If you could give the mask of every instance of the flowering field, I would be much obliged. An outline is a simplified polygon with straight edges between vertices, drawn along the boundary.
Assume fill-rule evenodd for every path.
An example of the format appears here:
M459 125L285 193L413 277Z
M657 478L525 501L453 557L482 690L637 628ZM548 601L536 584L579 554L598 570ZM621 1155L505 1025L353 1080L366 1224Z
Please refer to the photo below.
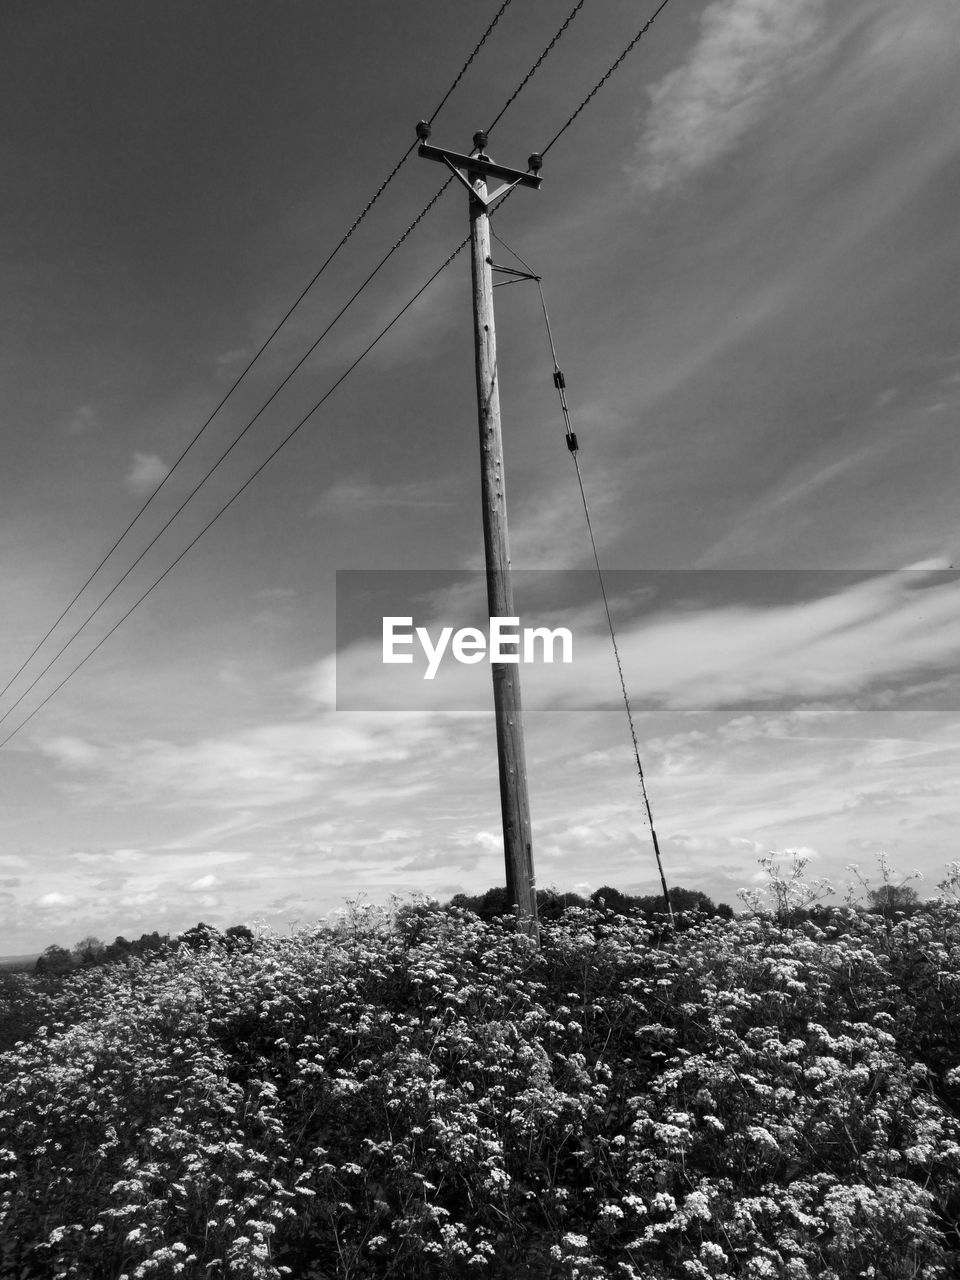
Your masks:
M960 907L940 902L897 921L850 909L790 928L764 916L691 920L675 933L580 907L545 925L539 952L505 918L484 923L467 911L414 905L391 913L355 908L339 924L229 948L223 940L77 971L33 998L39 1026L0 1056L0 1276L118 1280L145 1277L581 1277L663 1280L946 1277L959 1274L960 1144Z

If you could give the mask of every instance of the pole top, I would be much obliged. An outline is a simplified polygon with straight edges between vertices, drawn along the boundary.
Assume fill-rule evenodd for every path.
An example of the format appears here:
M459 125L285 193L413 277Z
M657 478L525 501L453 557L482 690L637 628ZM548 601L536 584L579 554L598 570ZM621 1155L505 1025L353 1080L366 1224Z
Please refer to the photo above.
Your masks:
M444 163L480 203L489 210L490 206L514 187L520 185L537 189L542 184L539 172L542 166L542 157L536 152L529 157L527 172L496 164L483 150L487 143L487 132L479 131L473 135L474 151L468 155L429 145L424 140L429 136L430 125L422 120L417 126L417 135L421 142L417 152L421 157ZM486 200L480 200L473 188L473 182L477 177L500 179L503 185L487 195Z

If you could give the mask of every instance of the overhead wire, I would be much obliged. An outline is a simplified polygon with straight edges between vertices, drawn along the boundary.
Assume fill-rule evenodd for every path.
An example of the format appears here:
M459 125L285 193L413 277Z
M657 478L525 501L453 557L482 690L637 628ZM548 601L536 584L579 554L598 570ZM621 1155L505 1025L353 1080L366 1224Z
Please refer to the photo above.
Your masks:
M120 546L191 451L332 262L348 242L398 173L417 145L415 140L404 152L350 226L283 315L179 455L166 473L69 602L0 691L0 699L6 694ZM428 120L432 122L446 103L485 44L512 0L504 0Z
M654 823L631 703L627 687L613 618L579 460L579 444L572 425L566 395L566 381L560 367L540 275L510 246L493 230L492 235L525 269L527 279L532 279L537 285L553 366L553 381L558 394L565 433L565 441L574 465L588 534L612 647L644 805L649 827L666 910L671 923L675 923L657 834Z
M95 608L65 642L51 660L46 665L15 701L0 717L0 723L3 723L58 660L111 597L157 542L162 535L182 512L203 485L231 452L272 401L286 385L346 311L359 296L386 262L406 239L427 213L436 203L453 179L449 177L365 280L336 316L285 377L257 413L245 426L195 486L173 514ZM285 437L277 448L270 454L265 462L249 478L203 529L161 574L148 589L109 631L103 636L94 649L92 649L80 663L73 667L67 675L37 707L14 730L0 742L1 749L80 668L105 641L130 615L143 599L148 595L243 491L262 469L291 438L294 436L307 419L323 404L326 394L300 424ZM586 0L579 0L545 48L523 78L519 85L509 97L487 131L489 134L504 115L509 107L530 80L534 76L577 15ZM444 98L433 113L428 122L432 121L456 86L468 66L472 62L480 48L506 8L510 0L505 0L468 60ZM79 597L79 596L109 557L112 551L108 555L13 678L8 683L4 690L0 690L0 696L3 695ZM335 389L407 308L406 306L333 386L327 394L332 393ZM213 413L199 433L199 431L175 465L179 465L179 463L199 437L218 410ZM427 283L429 285L436 276L462 249L467 242L466 239ZM299 299L288 312L283 322L286 320L315 281L324 268L321 268L311 285L306 288ZM252 366L253 360L222 401L219 409ZM141 509L141 515L172 472L168 474ZM417 144L415 141L395 168L394 174ZM281 326L276 329L258 355L261 354ZM125 534L118 540L113 549L117 547ZM393 174L382 185L383 190ZM344 238L344 244L354 228ZM129 526L127 532L131 529L137 518ZM353 226L359 225L359 219ZM372 207L372 200L367 208ZM328 261L332 260L332 254ZM411 305L415 298L407 306Z
M314 405L283 438L248 478L218 510L171 563L137 599L98 642L17 726L0 743L0 750L41 710L119 628L253 482L277 455L293 438L370 352L469 243L469 236L456 247L426 281L357 357Z
M541 157L548 152L573 123L601 89L619 68L636 46L648 32L657 18L669 4L670 0L662 0L658 7L617 58L548 143L540 150Z
M504 104L500 111L486 131L490 133L522 91L531 78L536 74L542 64L550 54L567 29L574 20L585 2L585 0L578 0L578 2L520 83Z
M206 483L256 423L264 412L295 375L339 320L434 205L453 180L449 178L408 227L349 299L274 390L268 398L191 490L117 581L41 670L0 717L0 725L7 719L98 614Z
M579 489L617 669L645 810L649 825L665 905L671 923L675 923L658 840L653 818L632 710L627 689L618 645L578 456L578 442L571 424L565 393L565 381L559 366L540 276L535 273L521 257L493 231L498 242L519 261L537 284L554 366L554 380L560 400L567 445L575 466ZM657 18L668 5L669 0L662 0L658 7L541 151L543 157L564 134L618 69L650 29Z
M465 73L476 57L512 0L503 0L503 2L481 38L432 114L427 120L427 123L432 123L456 88ZM404 161L416 145L414 142L403 157Z
M521 263L531 278L537 283L554 366L554 380L560 400L568 449L574 462L587 527L616 664L643 800L648 821L665 905L671 923L676 924L665 876L659 842L654 824L639 747L637 735L604 580L578 456L578 441L571 425L565 392L565 381L557 361L556 351L540 278L517 253L493 231L494 238ZM670 0L661 0L659 6L542 150L539 155L544 156L564 134L618 69L650 29L657 18L667 6Z

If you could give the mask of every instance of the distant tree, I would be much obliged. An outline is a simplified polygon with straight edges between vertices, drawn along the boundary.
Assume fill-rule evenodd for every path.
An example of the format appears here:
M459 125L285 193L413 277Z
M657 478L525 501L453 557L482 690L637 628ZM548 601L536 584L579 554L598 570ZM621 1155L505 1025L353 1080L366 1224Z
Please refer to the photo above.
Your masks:
M536 890L538 918L543 921L560 919L569 907L589 907L590 901L575 893L565 893L552 888Z
M685 927L683 914L695 912L727 920L733 919L734 913L731 907L726 903L717 904L704 892L676 886L669 889L670 902L680 927ZM632 898L634 908L650 923L666 921L667 915L663 895L659 893Z
M511 914L506 888L502 886L496 886L477 896L455 895L448 904L452 907L469 910L485 921L500 916ZM569 906L589 906L588 900L574 893L564 893L552 888L536 890L538 918L545 920L558 919Z
M669 899L674 911L699 911L709 916L717 915L717 909L713 901L704 892L678 887L669 889Z
M165 935L161 935L157 930L150 933L143 933L135 945L138 954L145 955L161 950L169 943L169 937Z
M131 953L133 944L128 941L121 935L115 938L114 942L108 945L105 949L102 958L108 962L117 961L122 959Z
M102 959L106 948L105 944L97 937L90 935L76 942L72 949L72 954L77 964L89 964L96 963Z
M624 916L633 913L638 900L611 886L603 886L590 894L590 902L597 907Z
M53 943L46 948L37 960L35 968L35 972L39 974L60 974L68 971L74 967L73 958L70 951Z
M885 883L877 887L869 889L867 894L870 905L870 910L890 917L897 912L912 913L921 906L919 895L910 885L902 884Z
M538 917L542 920L559 919L568 907L595 907L620 916L641 915L649 921L666 915L663 895L632 896L612 886L605 885L592 892L588 899L574 893L564 893L552 888L537 890ZM509 913L505 888L497 887L475 896L457 894L448 902L450 907L470 910L484 920ZM732 920L734 913L727 904L716 905L706 894L700 891L677 887L670 890L670 900L675 912L700 912L710 915Z
M179 935L178 942L187 946L194 951L204 950L215 944L224 940L224 935L215 927L201 921L190 929Z
M454 907L473 912L483 920L488 920L510 913L510 909L508 904L506 888L498 886L487 890L483 895L471 896L461 894L455 895L448 904Z
M106 946L98 958L99 962L113 962L120 961L132 956L147 956L157 952L167 945L169 939L156 931L145 933L137 940L129 940L119 934L113 942Z
M244 924L227 927L224 935L228 946L232 950L239 950L248 951L252 949L255 940L252 930Z

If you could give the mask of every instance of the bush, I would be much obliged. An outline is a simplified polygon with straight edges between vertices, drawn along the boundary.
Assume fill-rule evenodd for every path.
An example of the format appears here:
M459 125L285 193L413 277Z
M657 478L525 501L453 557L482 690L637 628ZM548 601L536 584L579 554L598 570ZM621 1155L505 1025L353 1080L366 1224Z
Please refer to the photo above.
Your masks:
M238 943L209 931L150 959L76 970L60 982L32 1039L0 1055L0 1275L114 1280L182 1276L281 1277L534 1277L665 1280L948 1277L960 1262L950 1232L960 1193L960 1130L954 1115L960 909L946 904L896 924L852 910L790 928L768 918L700 918L674 933L585 905L543 921L540 950L504 916L486 921L466 909L423 902L390 914L357 906L332 927Z

